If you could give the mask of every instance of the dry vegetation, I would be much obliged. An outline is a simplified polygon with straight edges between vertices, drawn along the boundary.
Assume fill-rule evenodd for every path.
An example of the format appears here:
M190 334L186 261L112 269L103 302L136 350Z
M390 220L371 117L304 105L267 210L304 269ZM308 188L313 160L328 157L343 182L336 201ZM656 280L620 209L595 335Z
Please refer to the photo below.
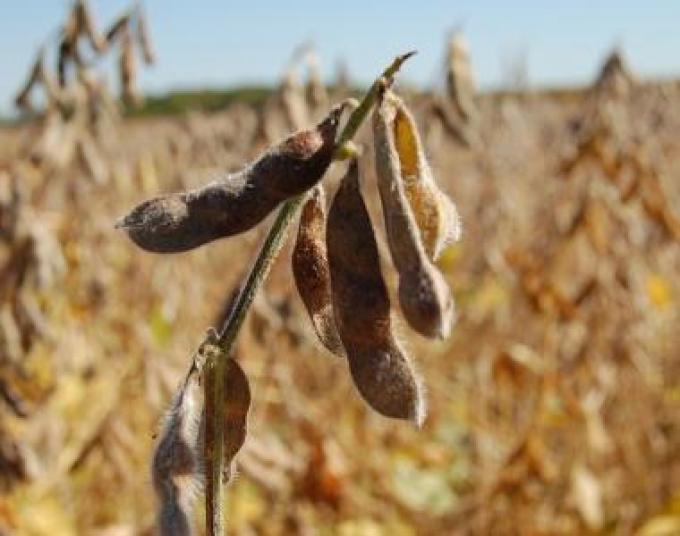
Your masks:
M425 136L430 161L440 185L456 200L464 225L463 241L447 248L438 262L457 299L458 319L450 339L434 343L402 332L428 387L429 414L422 429L376 416L355 394L343 360L331 356L317 342L292 284L290 240L239 337L237 354L253 388L248 438L238 458L238 476L228 490L227 518L232 534L586 534L680 534L680 207L680 92L677 87L636 83L619 57L613 57L592 89L567 95L527 94L473 97L450 78L448 98L416 94L407 99ZM203 185L215 171L236 170L271 143L318 118L341 94L328 96L313 68L307 88L291 73L261 110L237 103L218 113L126 121L108 114L105 124L55 112L27 125L0 130L0 534L152 534L154 509L149 463L162 416L207 326L221 324L232 290L250 264L267 225L212 246L165 257L144 254L113 229L113 223L133 205L154 195ZM373 165L365 165L372 223L381 227ZM394 303L398 276L383 263Z

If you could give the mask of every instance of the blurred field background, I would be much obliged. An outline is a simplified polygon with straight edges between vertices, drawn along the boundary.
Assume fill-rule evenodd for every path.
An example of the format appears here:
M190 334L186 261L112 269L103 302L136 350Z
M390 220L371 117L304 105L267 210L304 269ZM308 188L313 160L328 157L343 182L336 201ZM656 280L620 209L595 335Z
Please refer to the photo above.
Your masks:
M601 73L586 87L549 90L528 89L521 64L516 66L516 85L503 91L478 92L470 78L476 67L460 34L441 36L443 64L440 90L398 85L415 111L437 179L458 205L464 224L463 240L446 251L439 263L456 295L459 317L451 338L437 343L410 336L407 341L428 388L429 414L423 429L372 414L355 393L343 362L327 354L316 342L292 282L289 242L239 337L237 354L254 388L249 437L238 459L239 476L228 490L227 518L230 534L444 535L449 534L680 534L680 83L644 80L632 71L620 50L603 59ZM331 84L321 79L315 47L290 44L291 61L274 69L284 73L278 87L190 93L143 99L132 81L122 80L126 105L119 104L116 85L101 82L95 70L74 60L57 97L45 91L35 110L0 128L0 534L118 536L154 533L154 504L149 467L154 438L171 397L207 327L217 324L232 292L250 266L269 221L250 232L185 254L162 256L143 253L112 227L117 218L146 197L203 184L216 172L239 169L271 143L322 116L330 104L358 91L349 72L341 69ZM375 201L373 166L364 165L364 183ZM385 260L382 267L394 288L393 272ZM381 221L376 203L371 208L373 222ZM332 185L343 165L332 168Z

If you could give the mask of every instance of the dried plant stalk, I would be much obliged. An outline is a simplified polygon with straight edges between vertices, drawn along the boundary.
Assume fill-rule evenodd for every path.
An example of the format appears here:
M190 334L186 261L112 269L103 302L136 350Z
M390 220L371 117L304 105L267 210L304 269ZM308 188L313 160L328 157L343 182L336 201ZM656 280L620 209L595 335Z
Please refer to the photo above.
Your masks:
M327 229L327 242L330 267L333 307L337 328L348 358L351 374L360 394L376 411L388 417L409 419L420 425L425 416L425 403L420 383L406 355L393 334L388 293L381 273L377 246L368 213L360 192L358 162L353 160L333 200L329 214Z
M321 179L332 159L338 122L345 104L333 108L328 116L314 129L298 132L269 150L255 162L241 171L190 192L165 195L142 203L118 223L118 227L123 228L137 245L149 251L164 253L186 251L216 239L244 232L263 220L277 205L286 199L301 194Z
M344 351L336 328L332 309L330 271L325 241L326 219L325 195L322 185L317 185L303 207L301 214L298 234L292 257L292 265L295 281L300 295L309 315L319 340L329 351L337 355L344 355Z
M131 17L129 13L125 13L116 20L107 31L105 35L105 40L109 46L117 40L119 36L125 29L129 27Z
M406 196L403 176L405 171L401 166L398 149L395 139L395 117L399 108L394 105L404 106L391 92L386 91L375 113L373 124L375 144L375 157L379 189L391 255L399 275L399 299L404 316L412 327L424 336L444 338L449 335L454 316L454 302L449 288L441 273L430 261L425 251L414 213ZM432 219L432 214L424 214L430 218L420 217L427 225ZM415 147L410 143L409 148Z

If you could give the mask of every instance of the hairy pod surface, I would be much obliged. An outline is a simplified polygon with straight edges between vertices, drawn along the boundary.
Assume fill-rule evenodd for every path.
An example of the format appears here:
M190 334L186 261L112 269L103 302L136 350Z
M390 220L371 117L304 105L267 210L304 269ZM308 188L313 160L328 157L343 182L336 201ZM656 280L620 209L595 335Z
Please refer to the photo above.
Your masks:
M203 375L203 365L213 352L219 352L215 345L217 334L212 330L194 358L190 371L174 397L153 456L152 467L152 478L159 505L157 521L160 535L193 535L191 519L193 505L205 481L203 458L206 416L201 381L208 381L209 375ZM247 433L247 418L251 403L251 392L247 377L237 361L227 358L224 374L225 409L224 416L224 451L225 481L230 481L232 461L244 443Z
M202 403L198 369L193 366L184 383L175 396L165 422L152 462L152 478L159 505L157 521L160 534L184 536L192 534L191 509L196 492L196 488L200 481L200 452L197 447L198 443L200 415Z
M385 123L384 129L391 132L389 149L396 157L405 193L414 215L426 252L431 260L436 260L448 244L459 240L461 232L460 218L455 204L437 185L426 157L414 118L401 99L388 89L384 94L380 107L379 113Z
M116 224L124 229L135 243L144 250L160 253L170 253L190 250L213 240L237 234L248 230L260 222L281 202L293 196L303 193L319 181L332 161L335 138L340 117L346 104L342 104L333 108L327 117L313 129L297 132L263 154L257 161L240 171L217 180L199 189L187 192L164 195L144 202Z
M338 331L345 349L353 379L360 393L372 408L385 416L412 420L420 425L424 417L425 407L422 389L409 360L393 335L388 294L380 269L378 250L369 216L360 191L358 164L353 160L333 200L329 214L326 234L331 278L333 309Z
M327 217L325 195L322 185L318 184L313 190L310 197L305 203L301 212L298 233L292 256L292 269L299 294L307 310L318 338L329 351L340 356L345 354L337 330L333 314L331 295L331 279L325 237Z
M390 94L386 92L374 114L373 123L376 169L389 247L394 264L399 274L399 298L402 310L407 321L415 330L427 337L443 338L449 335L454 316L454 302L449 288L441 273L432 263L425 250L412 208L406 195L402 169L395 139L394 123L396 108L390 101Z

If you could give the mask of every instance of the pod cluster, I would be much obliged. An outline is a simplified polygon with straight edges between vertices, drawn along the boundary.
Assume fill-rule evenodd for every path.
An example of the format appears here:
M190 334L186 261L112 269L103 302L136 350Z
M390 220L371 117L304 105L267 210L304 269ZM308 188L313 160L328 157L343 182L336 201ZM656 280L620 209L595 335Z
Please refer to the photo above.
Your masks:
M142 97L137 87L137 75L138 71L137 50L146 65L152 65L155 61L155 55L147 21L141 5L137 4L117 18L105 32L99 31L87 0L75 0L63 25L60 29L57 54L56 75L46 66L47 49L43 46L39 51L28 78L15 98L15 105L26 111L32 110L31 93L34 88L43 86L49 106L66 106L74 99L73 88L82 82L87 87L88 82L82 79L88 77L92 62L91 54L98 58L117 47L119 51L119 75L123 98L128 105L137 105L141 103ZM85 48L83 42L88 43Z
M373 229L361 191L358 161L354 158L335 195L327 217L322 185L318 185L304 205L293 256L293 271L298 289L321 343L331 352L347 358L351 374L358 391L371 407L385 416L422 422L425 412L423 388L406 351L396 334L394 316L380 266L379 253ZM431 338L445 338L450 332L455 314L453 298L445 279L434 263L446 245L460 237L460 224L455 205L437 186L426 158L413 117L401 99L386 88L374 113L373 124L376 170L389 248L393 264L399 275L399 301L401 310L409 326L422 335Z
M361 191L359 164L354 154L328 210L321 180L336 153L336 131L345 104L341 104L313 129L299 131L273 147L240 171L220 178L197 190L164 195L140 204L118 223L140 247L160 254L190 250L211 241L241 233L255 226L286 199L306 193L292 257L292 269L296 285L321 344L331 352L347 359L350 372L359 393L372 408L386 417L408 419L420 425L425 415L423 386L397 333L395 315L383 276L374 230ZM455 318L454 300L445 278L434 263L447 244L460 238L460 225L456 207L437 185L426 158L414 118L402 100L383 83L373 117L376 173L391 260L399 276L398 299L402 314L411 329L428 338L447 338Z

